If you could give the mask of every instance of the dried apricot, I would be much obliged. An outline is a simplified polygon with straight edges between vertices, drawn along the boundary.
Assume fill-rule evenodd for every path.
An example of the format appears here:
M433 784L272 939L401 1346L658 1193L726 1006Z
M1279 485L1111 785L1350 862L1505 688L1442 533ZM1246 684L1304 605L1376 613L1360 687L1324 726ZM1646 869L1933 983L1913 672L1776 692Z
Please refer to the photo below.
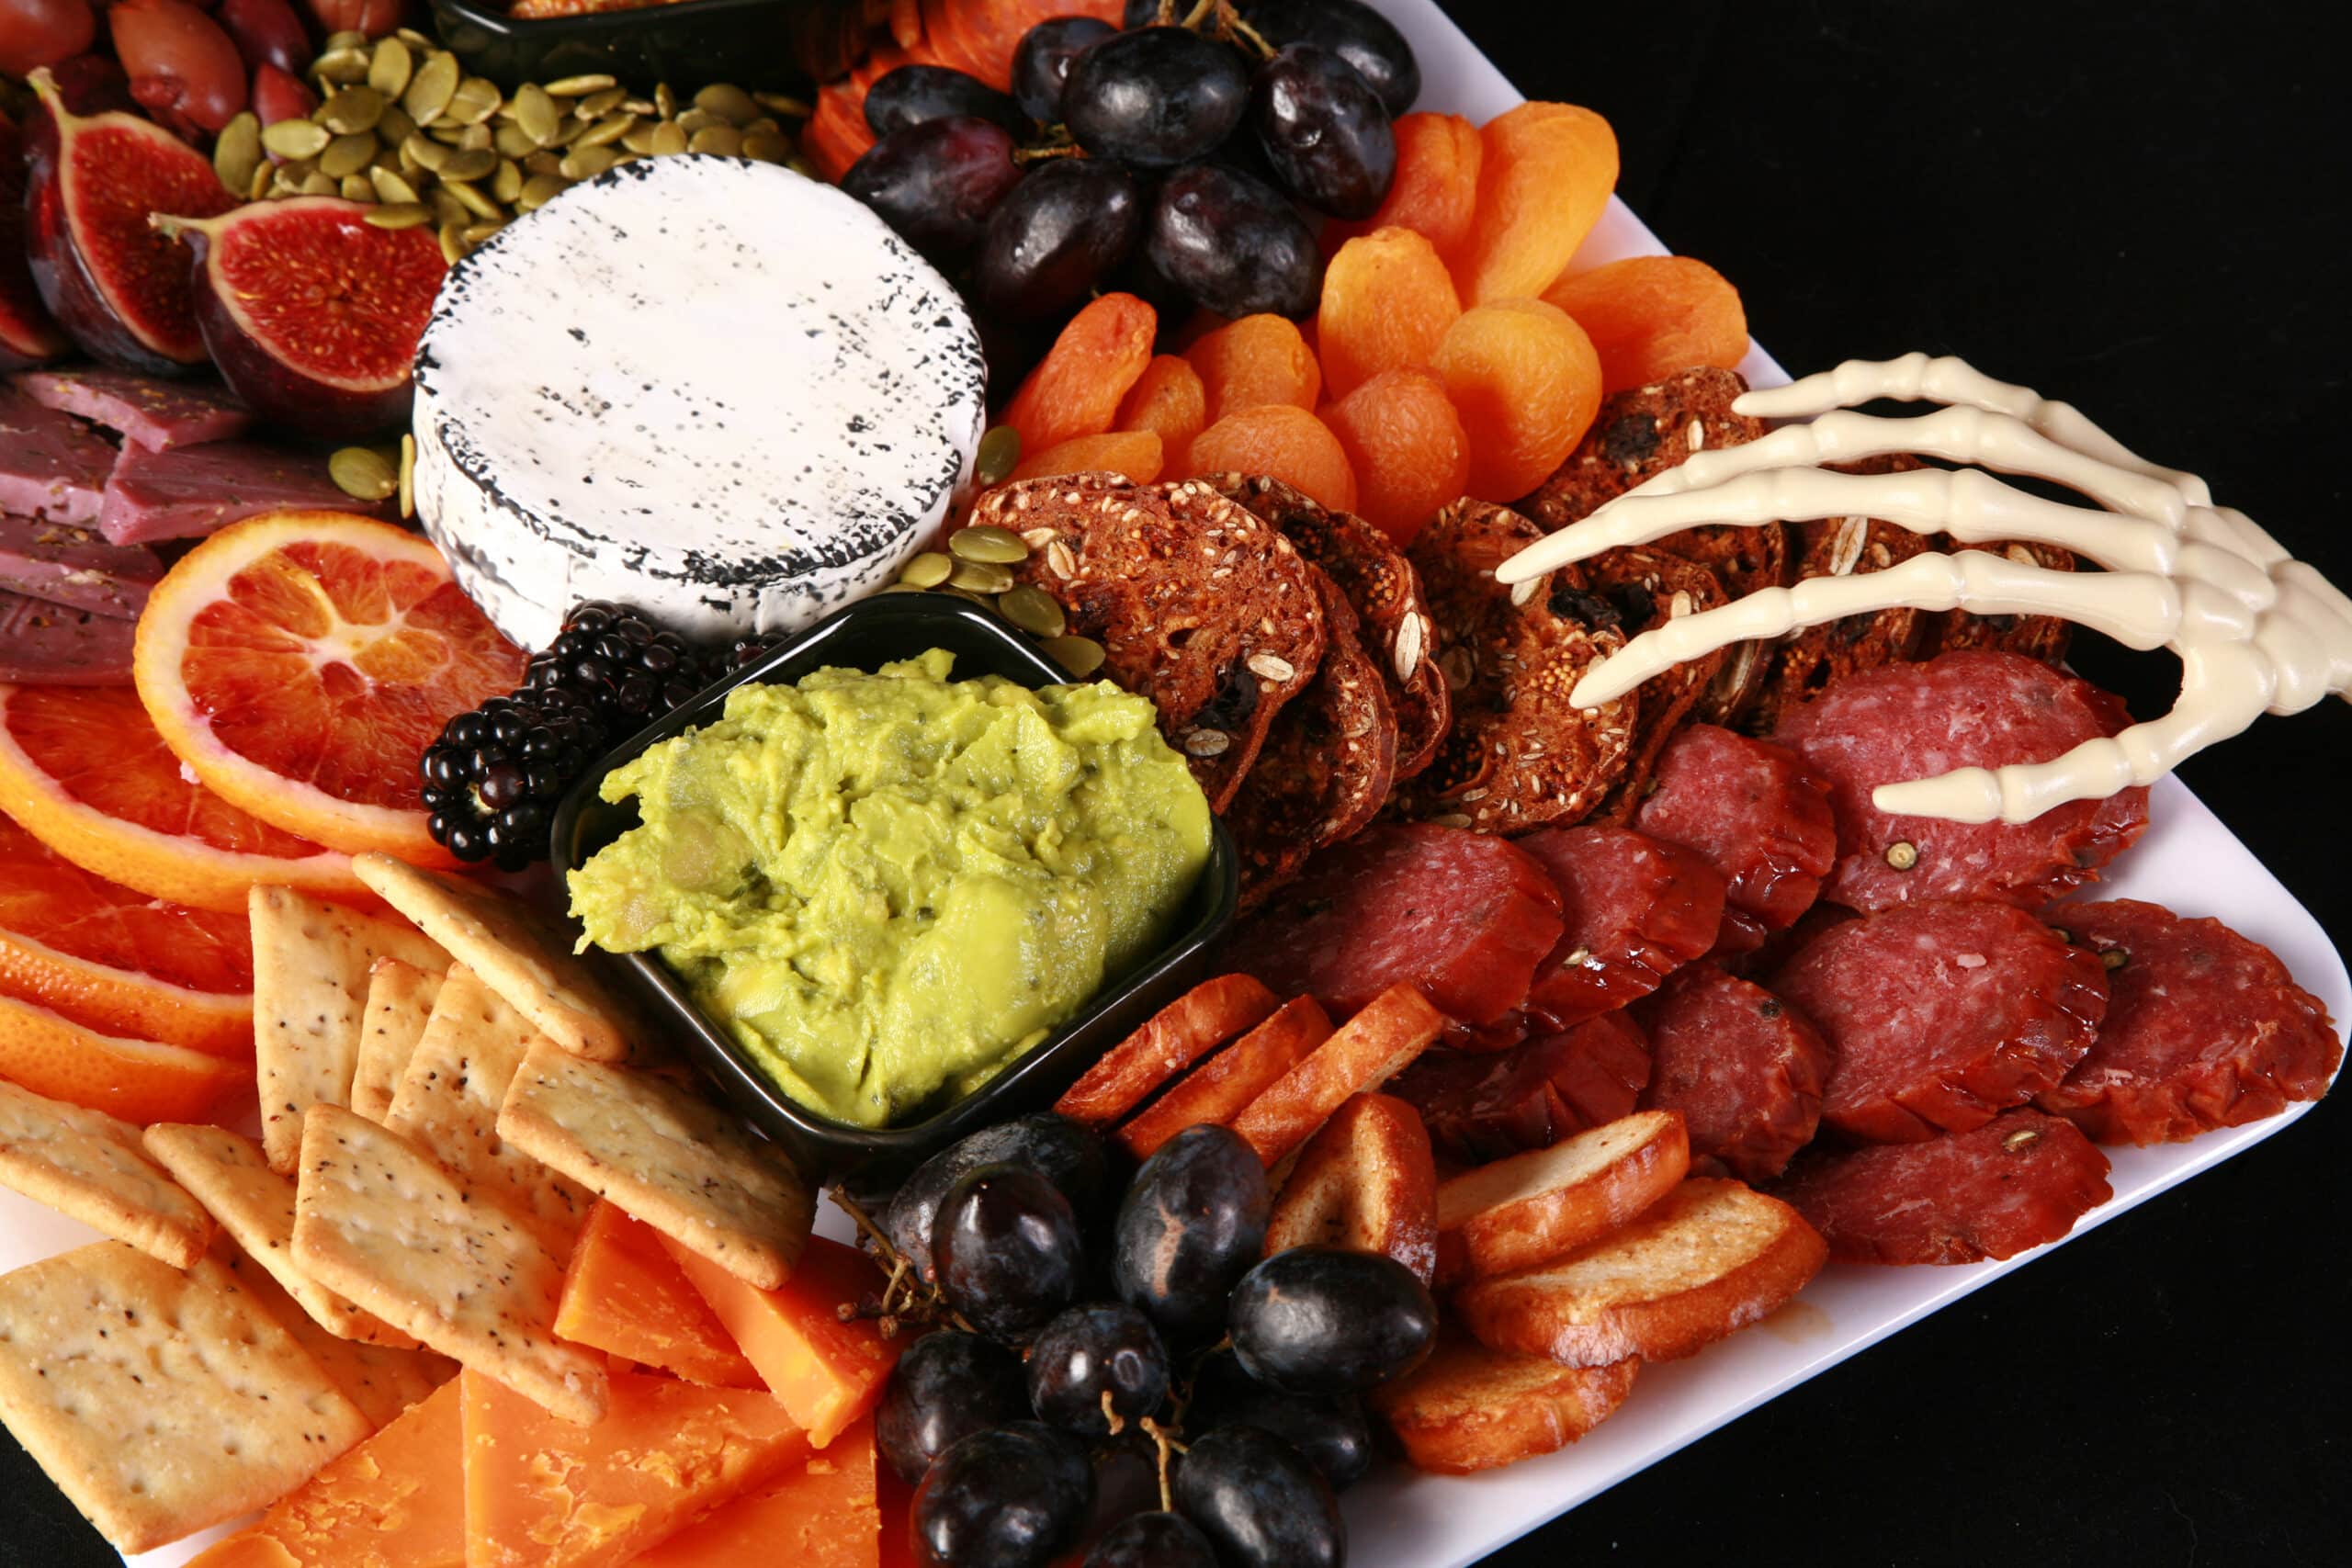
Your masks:
M1333 433L1315 414L1290 403L1269 403L1240 410L1212 423L1192 445L1188 466L1193 474L1237 472L1279 478L1329 508L1353 511L1357 486L1346 455Z
M1131 293L1102 294L1080 310L1064 327L1050 350L1026 378L1007 406L1001 422L1018 431L1023 453L1042 453L1073 437L1110 431L1122 400L1149 363L1158 314L1150 305Z
M1149 484L1159 478L1163 468L1164 448L1160 434L1146 429L1073 437L1022 462L1009 477L1013 480L1076 473L1101 471L1119 474L1134 484Z
M1323 231L1326 254L1334 254L1347 240L1393 225L1420 232L1443 253L1459 246L1470 231L1476 209L1483 152L1481 134L1467 119L1453 115L1416 111L1398 118L1392 123L1397 163L1388 194L1371 219L1355 222L1331 222Z
M1710 265L1690 257L1638 256L1561 277L1543 297L1573 317L1590 337L1600 360L1605 393L1637 388L1695 366L1735 369L1748 351L1748 333L1742 302L1735 288Z
M1322 368L1326 389L1341 397L1385 370L1428 365L1438 344L1462 311L1452 279L1437 251L1428 239L1408 228L1390 227L1346 242L1327 266L1317 320Z
M1312 411L1321 388L1321 369L1295 321L1277 315L1262 313L1243 317L1201 337L1184 354L1200 377L1206 395L1207 418L1214 422L1240 410L1263 404L1283 403Z
M1566 104L1526 103L1490 121L1481 132L1483 150L1476 209L1471 229L1451 259L1459 292L1465 304L1483 304L1498 299L1539 296L1557 279L1605 209L1620 172L1617 142L1607 119L1589 109Z
M1181 471L1191 442L1207 425L1206 395L1201 378L1187 360L1178 355L1155 355L1121 404L1114 421L1115 431L1153 431L1161 438L1168 468Z
M1435 513L1464 493L1470 461L1469 440L1442 379L1425 368L1397 368L1376 375L1321 412L1350 462L1357 482L1357 513L1389 535L1402 548Z
M1507 503L1525 495L1553 473L1582 438L1596 414L1601 395L1600 362L1587 333L1563 310L1540 299L1510 298L1466 310L1442 341L1433 362L1470 441L1470 460L1466 493L1484 501Z

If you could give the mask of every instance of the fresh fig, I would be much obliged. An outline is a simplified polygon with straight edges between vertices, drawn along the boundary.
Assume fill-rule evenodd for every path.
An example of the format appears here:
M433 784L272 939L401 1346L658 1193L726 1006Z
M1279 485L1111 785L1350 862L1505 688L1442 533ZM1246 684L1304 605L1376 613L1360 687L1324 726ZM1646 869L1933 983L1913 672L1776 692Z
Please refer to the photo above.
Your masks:
M18 130L4 111L0 113L0 370L22 368L60 357L72 344L43 307L26 260L23 152Z
M84 117L66 108L51 73L40 70L31 79L45 112L29 126L28 250L31 274L42 301L73 341L94 358L125 368L165 374L205 362L205 345L197 325L188 270L176 244L150 227L151 213L209 219L235 204L206 157L145 119L117 110Z
M116 110L137 114L139 106L130 93L128 77L118 62L101 53L82 53L62 62L51 71L61 100L74 114L91 115Z
M410 409L413 356L447 266L435 231L427 225L398 230L368 223L368 207L334 197L306 197L251 204L220 217L195 221L158 216L157 227L191 246L196 317L207 349L231 389L263 420L322 440L348 441L380 434L405 422Z
M233 39L240 55L250 68L266 63L296 77L305 71L314 56L307 28L289 0L220 0L215 17Z
M251 103L260 123L266 127L287 119L308 118L320 104L318 95L298 76L266 62L255 67Z
M356 30L371 39L391 31L400 24L404 0L308 0L308 6L321 31L327 34Z
M108 26L117 54L129 73L133 98L164 122L181 119L205 132L216 132L246 106L247 70L235 40L210 15L184 0L119 0L108 9Z
M54 65L88 51L96 37L96 17L87 0L9 0L0 6L0 75L23 78L38 68Z

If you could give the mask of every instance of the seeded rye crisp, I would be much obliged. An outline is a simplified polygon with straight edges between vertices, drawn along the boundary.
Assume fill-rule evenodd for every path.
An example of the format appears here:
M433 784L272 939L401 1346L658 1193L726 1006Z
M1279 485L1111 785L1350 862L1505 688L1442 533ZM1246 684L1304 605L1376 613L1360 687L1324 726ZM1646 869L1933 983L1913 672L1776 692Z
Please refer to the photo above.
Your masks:
M1709 568L1649 546L1611 549L1579 564L1593 603L1586 606L1571 593L1555 592L1555 598L1590 611L1581 617L1589 626L1612 628L1629 640L1671 620L1721 606L1729 601L1721 582ZM1719 649L1678 664L1642 683L1639 713L1625 772L1589 819L1623 825L1646 794L1651 770L1659 752L1716 682L1728 661L1730 650Z

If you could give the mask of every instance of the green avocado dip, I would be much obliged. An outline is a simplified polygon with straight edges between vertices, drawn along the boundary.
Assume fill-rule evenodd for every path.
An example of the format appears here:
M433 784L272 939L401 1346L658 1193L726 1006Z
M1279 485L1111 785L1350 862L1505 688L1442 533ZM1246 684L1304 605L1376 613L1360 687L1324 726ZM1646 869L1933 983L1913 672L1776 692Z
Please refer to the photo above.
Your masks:
M999 677L951 682L952 655L936 649L871 674L830 667L788 685L745 684L730 692L720 721L657 744L603 779L604 800L637 799L642 821L569 875L571 908L592 942L614 953L654 950L771 1080L799 1103L842 1122L875 1128L976 1088L1076 1014L1102 987L1164 942L1208 859L1211 813L1185 762L1158 734L1152 705L1107 682L1028 689Z

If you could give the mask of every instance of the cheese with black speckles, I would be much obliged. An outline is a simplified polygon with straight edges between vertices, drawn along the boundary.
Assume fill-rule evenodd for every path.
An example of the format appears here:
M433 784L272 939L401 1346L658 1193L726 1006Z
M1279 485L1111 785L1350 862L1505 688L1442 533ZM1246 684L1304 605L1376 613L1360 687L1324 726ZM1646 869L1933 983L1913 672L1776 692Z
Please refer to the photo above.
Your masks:
M797 629L886 583L932 536L970 470L985 418L985 372L976 330L954 288L858 201L784 167L703 155L637 161L575 187L499 232L451 272L423 338L415 368L416 506L424 527L502 632L529 649L548 646L572 604L604 598L638 605L690 637L713 637Z

